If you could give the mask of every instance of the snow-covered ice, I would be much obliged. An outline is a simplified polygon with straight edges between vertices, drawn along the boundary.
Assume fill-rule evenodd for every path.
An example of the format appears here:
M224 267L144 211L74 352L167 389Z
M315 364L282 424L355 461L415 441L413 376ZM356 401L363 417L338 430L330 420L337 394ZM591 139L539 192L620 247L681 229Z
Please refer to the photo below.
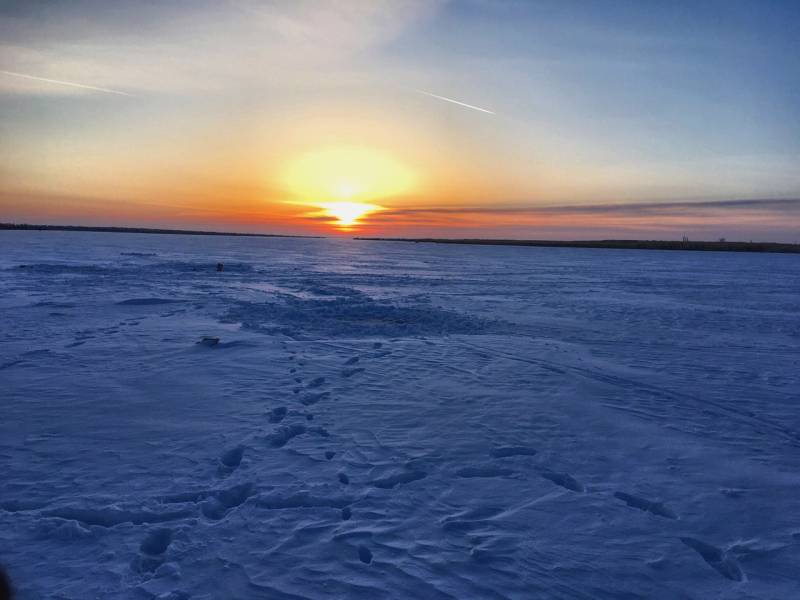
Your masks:
M326 240L3 231L0 235L0 390L0 556L23 598L299 599L342 598L781 599L800 596L800 259L784 255L457 246Z

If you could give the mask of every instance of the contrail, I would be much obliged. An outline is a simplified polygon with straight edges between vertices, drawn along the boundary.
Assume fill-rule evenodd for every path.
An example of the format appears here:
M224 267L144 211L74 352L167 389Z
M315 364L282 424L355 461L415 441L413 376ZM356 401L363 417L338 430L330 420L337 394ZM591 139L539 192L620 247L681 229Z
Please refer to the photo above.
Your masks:
M495 112L487 109L482 108L442 96L418 89L413 89L418 93L422 94L438 99L458 105L475 110L494 115L496 114Z
M4 70L0 70L0 73L11 76L33 80L62 85L97 91L107 93L133 97L133 95L122 91L70 82L46 78L9 71Z

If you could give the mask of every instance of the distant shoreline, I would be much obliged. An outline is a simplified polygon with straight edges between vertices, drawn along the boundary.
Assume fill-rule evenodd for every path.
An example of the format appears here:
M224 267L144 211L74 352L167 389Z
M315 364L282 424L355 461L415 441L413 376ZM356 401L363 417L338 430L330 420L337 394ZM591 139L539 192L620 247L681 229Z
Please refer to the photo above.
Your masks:
M599 240L577 241L532 240L480 239L415 238L385 238L357 237L353 239L364 241L410 242L419 243L452 244L518 246L551 247L585 248L626 249L669 250L698 251L743 252L780 253L800 253L800 244L765 242L689 241L627 240Z
M574 240L570 241L552 240L475 239L474 239L353 237L358 241L372 241L447 244L476 245L612 249L628 249L694 251L741 252L800 254L800 244L794 243L762 242L700 241L640 240ZM230 232L132 227L52 225L33 224L0 223L0 230L37 231L57 231L175 235L286 238L313 239L324 239L324 236Z
M243 233L189 230L130 227L104 227L82 226L52 225L21 224L9 223L0 223L0 230L47 231L63 231L86 232L156 234L191 235L216 236L251 237L309 238L319 239L324 236L312 236L277 234Z

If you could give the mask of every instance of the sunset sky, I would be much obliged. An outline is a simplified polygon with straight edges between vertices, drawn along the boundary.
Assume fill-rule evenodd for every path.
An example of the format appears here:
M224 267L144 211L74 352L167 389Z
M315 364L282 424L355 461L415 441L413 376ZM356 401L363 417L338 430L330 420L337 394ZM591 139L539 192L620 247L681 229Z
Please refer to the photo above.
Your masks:
M800 240L800 2L713 0L593 2L488 0L305 1L203 0L31 0L0 3L0 221L183 228L301 234L579 239L596 237Z

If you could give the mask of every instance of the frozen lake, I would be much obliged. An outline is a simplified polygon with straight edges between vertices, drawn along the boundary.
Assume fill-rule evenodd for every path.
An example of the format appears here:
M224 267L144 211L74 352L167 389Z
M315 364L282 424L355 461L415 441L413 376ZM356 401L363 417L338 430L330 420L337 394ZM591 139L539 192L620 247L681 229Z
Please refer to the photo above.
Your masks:
M3 402L0 423L0 555L24 600L41 598L298 599L342 598L781 599L797 597L800 582L800 257L788 255L458 246L331 240L0 231L0 378ZM197 344L203 336L218 336L220 343Z

